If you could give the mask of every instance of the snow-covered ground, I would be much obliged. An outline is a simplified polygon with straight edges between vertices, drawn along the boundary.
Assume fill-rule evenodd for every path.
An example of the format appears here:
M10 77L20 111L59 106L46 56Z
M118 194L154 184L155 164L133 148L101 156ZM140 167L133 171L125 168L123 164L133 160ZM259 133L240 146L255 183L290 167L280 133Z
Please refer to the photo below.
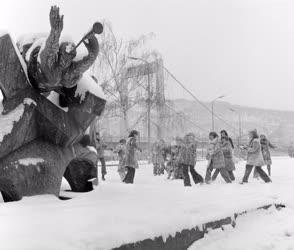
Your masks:
M272 238L282 240L281 234L285 229L289 230L289 235L293 234L293 226L287 228L285 223L294 222L294 199L293 195L294 181L294 159L280 157L273 159L273 183L268 184L250 179L249 185L242 185L238 184L244 171L244 161L238 164L236 174L238 182L231 184L225 184L221 178L211 185L195 185L186 189L181 181L174 181L166 180L166 176L154 177L152 173L152 167L147 165L141 166L137 172L134 186L121 183L115 167L109 168L106 182L101 182L95 191L88 193L78 194L62 192L63 195L74 196L72 200L62 201L48 195L26 198L19 202L9 203L0 203L0 236L1 248L6 249L109 249L120 246L122 244L141 240L161 235L167 236L185 228L191 228L206 222L226 217L234 213L252 209L267 204L283 202L288 207L278 212L274 211L263 211L250 213L239 219L241 223L235 228L245 235L250 233L261 236L260 242L266 240L269 244L271 237L266 234L260 234L262 226L267 227L272 223L271 228L280 228ZM210 234L201 241L203 249L221 249L216 247L223 244L220 240L218 245L208 245L210 237L216 240L223 235L229 239L232 230L228 228L228 231ZM235 247L223 249L238 249L237 246L243 245L245 249L276 249L274 248L252 248L240 243L243 235L240 235ZM195 169L204 176L206 162L199 162ZM292 248L283 249L294 249L294 236L284 237ZM63 189L69 188L64 182ZM253 225L257 226L254 234L254 229Z
M286 208L278 211L274 208L270 208L272 209L255 211L249 214L243 215L238 218L236 227L226 226L222 229L211 230L204 238L195 242L188 250L294 250L294 208Z

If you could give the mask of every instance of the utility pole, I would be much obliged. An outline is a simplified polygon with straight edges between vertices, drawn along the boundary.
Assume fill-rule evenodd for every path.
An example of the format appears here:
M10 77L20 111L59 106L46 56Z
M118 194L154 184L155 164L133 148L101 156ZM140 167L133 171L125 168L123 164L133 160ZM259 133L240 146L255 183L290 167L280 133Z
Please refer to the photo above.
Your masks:
M212 121L212 130L213 132L215 128L214 123L214 102L219 99L221 99L225 97L226 96L223 95L219 96L211 101L211 107Z
M147 64L148 70L147 78L148 80L147 93L148 97L147 98L147 127L148 145L148 149L150 153L151 149L151 88L150 73L150 69L149 64Z
M214 101L212 101L211 106L211 110L212 112L211 111L212 115L212 131L214 131Z
M238 112L235 110L231 108L228 109L238 115L238 124L239 130L238 143L240 146L241 142L242 132L241 115L240 112Z
M240 146L241 142L242 132L241 117L240 113L238 111L239 125L239 140L238 141Z
M127 57L132 60L137 60L141 61L146 65L147 69L147 79L148 83L147 88L147 128L148 146L148 151L150 157L151 147L151 79L150 74L152 73L150 67L150 63L144 59L143 58L131 57Z

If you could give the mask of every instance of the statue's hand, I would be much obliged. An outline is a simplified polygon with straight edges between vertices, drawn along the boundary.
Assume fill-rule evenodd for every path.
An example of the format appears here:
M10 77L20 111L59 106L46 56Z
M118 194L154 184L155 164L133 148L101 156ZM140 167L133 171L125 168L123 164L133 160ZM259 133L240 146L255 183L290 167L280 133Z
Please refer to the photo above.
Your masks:
M56 31L61 32L63 28L63 15L60 16L59 11L59 7L55 6L52 6L50 12L50 24L52 29Z

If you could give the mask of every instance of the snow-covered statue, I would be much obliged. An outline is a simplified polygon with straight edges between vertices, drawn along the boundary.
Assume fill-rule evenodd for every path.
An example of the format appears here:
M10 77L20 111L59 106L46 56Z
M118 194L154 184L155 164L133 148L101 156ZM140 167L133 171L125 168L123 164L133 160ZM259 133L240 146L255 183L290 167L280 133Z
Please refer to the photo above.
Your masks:
M66 171L66 176L72 188L81 191L88 191L92 189L91 182L96 173L95 164L96 158L95 153L87 145L81 146L81 140L92 123L103 112L106 101L100 87L86 71L96 59L98 52L98 43L94 33L99 35L103 30L103 26L96 22L91 30L76 46L69 42L61 42L60 37L63 26L63 17L59 13L59 8L52 7L50 13L51 32L48 37L43 35L35 39L24 38L25 42L17 44L18 49L8 33L0 33L0 88L4 98L0 102L0 191L5 201L14 201L22 199L22 197L43 194L52 194L59 196L62 179ZM76 57L76 47L84 42L88 52L80 61ZM62 99L66 103L67 109L60 107Z
M64 41L60 43L61 34L63 29L63 15L60 15L58 6L51 7L49 18L51 27L49 35L46 39L40 38L30 44L23 44L22 50L22 54L27 64L29 81L35 88L42 92L49 92L54 90L60 94L60 102L61 106L67 106L75 92L77 83L85 72L90 68L97 58L99 50L99 45L94 33L99 34L103 32L103 26L99 23L95 23L91 31L86 34L78 45L82 43L84 44L88 52L88 54L80 59L76 59L77 53L77 47L72 41Z

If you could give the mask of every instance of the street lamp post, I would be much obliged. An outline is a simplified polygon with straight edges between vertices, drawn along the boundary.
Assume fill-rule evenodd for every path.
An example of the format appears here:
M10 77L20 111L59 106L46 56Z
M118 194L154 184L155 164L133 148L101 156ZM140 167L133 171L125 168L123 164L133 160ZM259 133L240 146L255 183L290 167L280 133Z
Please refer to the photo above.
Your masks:
M135 57L128 57L129 59L134 60L141 61L147 64L147 71L148 69L147 78L148 83L147 88L147 96L148 94L147 103L147 127L148 145L148 149L150 153L151 147L151 87L150 70L150 63L144 59Z
M223 95L219 96L211 101L211 110L212 118L211 116L212 122L212 131L214 131L215 127L214 129L215 125L214 127L214 102L219 99L221 99L225 97L226 96Z
M238 143L240 146L241 142L242 130L241 117L240 113L235 110L231 108L229 108L229 110L237 114L238 116L238 122L239 132Z

